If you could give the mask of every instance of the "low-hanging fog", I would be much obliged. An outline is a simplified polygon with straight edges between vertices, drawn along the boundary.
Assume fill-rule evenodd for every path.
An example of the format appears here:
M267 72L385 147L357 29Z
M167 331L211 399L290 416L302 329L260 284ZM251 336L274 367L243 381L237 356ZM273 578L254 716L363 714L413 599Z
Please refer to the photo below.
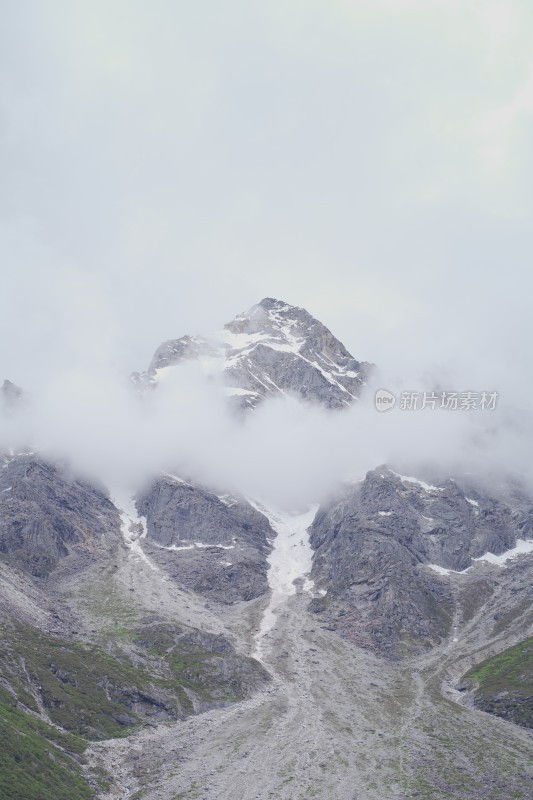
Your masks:
M384 374L377 374L364 391L360 401L341 411L332 411L289 397L269 398L252 411L238 412L228 398L222 383L212 376L207 377L197 363L187 361L171 370L156 388L140 395L124 377L113 371L71 370L57 377L33 396L24 398L20 408L1 418L0 446L4 448L28 448L42 453L44 457L66 461L79 475L105 484L111 491L139 491L161 471L186 478L217 490L238 492L282 506L300 507L324 500L344 480L360 480L368 470L386 463L404 474L452 476L470 472L481 480L511 472L532 481L533 473L529 464L529 446L531 430L524 415L502 404L494 410L393 410L379 414L374 405L374 388L383 386ZM401 388L387 382L386 386L398 394Z

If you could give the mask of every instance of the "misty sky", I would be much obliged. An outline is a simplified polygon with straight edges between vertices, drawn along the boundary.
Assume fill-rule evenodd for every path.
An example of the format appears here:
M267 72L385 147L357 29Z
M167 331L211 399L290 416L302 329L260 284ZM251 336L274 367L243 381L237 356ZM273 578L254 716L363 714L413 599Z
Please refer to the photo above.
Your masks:
M0 0L0 375L30 388L67 365L110 363L125 371L144 368L160 341L187 333L210 332L266 295L303 306L328 325L358 358L375 361L390 371L458 370L465 388L523 391L530 366L533 210L533 4L527 0L290 0L191 2L152 0Z

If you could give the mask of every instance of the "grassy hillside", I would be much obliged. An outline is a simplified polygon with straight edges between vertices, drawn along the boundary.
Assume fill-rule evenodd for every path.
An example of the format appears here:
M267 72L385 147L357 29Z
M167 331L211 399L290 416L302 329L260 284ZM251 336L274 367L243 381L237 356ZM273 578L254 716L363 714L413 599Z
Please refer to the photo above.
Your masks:
M528 728L533 728L533 637L488 659L468 672L465 677L471 684L476 685L475 701L476 707Z
M85 800L94 796L94 791L82 776L81 761L87 741L125 736L149 720L162 721L183 718L200 710L233 702L247 695L252 687L265 681L264 671L258 664L238 656L224 638L176 627L155 619L114 630L112 641L104 639L90 646L49 635L31 626L12 619L0 626L0 799L5 800Z
M4 800L89 800L95 793L81 775L78 760L86 745L82 739L62 732L38 719L23 708L6 689L0 687L0 797Z

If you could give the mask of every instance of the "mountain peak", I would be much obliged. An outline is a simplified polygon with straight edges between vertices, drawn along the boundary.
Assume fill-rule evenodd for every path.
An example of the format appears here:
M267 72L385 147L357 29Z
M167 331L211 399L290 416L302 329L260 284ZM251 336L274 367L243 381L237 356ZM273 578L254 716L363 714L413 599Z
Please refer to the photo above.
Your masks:
M266 309L277 307L293 307L283 301L270 297L266 297L261 300L258 305Z
M274 298L266 297L246 311L239 314L218 334L209 338L183 336L179 339L163 343L156 352L147 374L150 381L156 383L168 369L186 360L199 362L208 369L222 375L229 395L237 396L242 407L253 407L267 396L283 394L292 395L332 408L342 408L357 399L371 369L371 365L357 361L323 324L304 309Z
M311 316L304 309L293 306L283 301L268 297L263 299L246 311L239 314L230 322L224 326L225 330L237 332L242 332L245 327L249 333L257 332L271 328L273 323L279 325L282 320L288 318L297 318L303 315Z
M285 301L269 297L267 297L262 299L259 303L252 307L251 311L254 309L260 308L267 312L271 312L285 314L308 314L308 312L303 308L289 304Z

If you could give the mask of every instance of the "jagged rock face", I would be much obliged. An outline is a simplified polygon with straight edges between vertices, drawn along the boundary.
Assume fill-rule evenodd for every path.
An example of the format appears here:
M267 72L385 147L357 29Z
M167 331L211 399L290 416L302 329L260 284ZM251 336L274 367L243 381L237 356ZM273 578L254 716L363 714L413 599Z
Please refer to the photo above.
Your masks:
M510 548L531 529L532 517L527 497L516 491L495 497L473 487L461 488L458 482L447 480L437 486L402 477L387 469L379 469L368 473L364 481L348 488L318 513L310 532L310 540L315 552L312 574L317 588L326 594L311 604L311 609L323 615L330 625L345 637L389 655L397 656L439 642L449 631L453 603L448 583L423 565L432 564L455 570L463 570L471 565L471 560L489 551L498 554Z
M157 383L169 368L186 360L196 361L202 364L206 372L221 375L230 396L234 396L242 407L253 407L264 398L281 394L289 394L332 408L342 408L353 402L358 396L371 371L372 365L357 361L323 324L312 317L307 311L267 297L247 312L239 315L217 336L208 339L187 336L163 343L155 353L147 373L134 375L135 384L141 387Z
M140 513L146 518L147 534L145 545L151 557L165 569L179 584L224 603L253 599L267 591L267 556L271 548L270 541L274 534L266 518L242 499L216 494L172 477L163 477L155 482L137 504Z
M325 326L304 310L267 297L248 312L240 315L224 328L231 335L227 371L230 386L247 390L258 398L282 392L289 392L331 408L341 408L348 405L356 399L370 372L370 365L356 360Z
M422 532L429 562L458 572L472 565L472 559L478 558L488 552L498 555L514 546L518 538L530 538L533 521L531 499L521 492L512 491L501 494L453 480L447 480L441 486L441 491L429 493L434 495L427 504L424 489L419 494L418 504L426 502L426 508L430 513Z
M488 551L498 555L514 545L518 536L527 536L533 522L530 497L514 486L484 487L464 478L449 479L428 483L400 475L389 469L378 469L368 473L360 486L359 501L361 511L370 518L377 519L381 529L396 531L400 541L408 542L421 561L438 565L444 568L460 571L470 566L472 558L480 557Z
M61 560L74 553L91 554L104 542L118 542L119 521L117 512L103 492L71 476L57 466L46 462L32 454L6 458L0 469L0 552L8 561L35 576L42 577L48 575Z

